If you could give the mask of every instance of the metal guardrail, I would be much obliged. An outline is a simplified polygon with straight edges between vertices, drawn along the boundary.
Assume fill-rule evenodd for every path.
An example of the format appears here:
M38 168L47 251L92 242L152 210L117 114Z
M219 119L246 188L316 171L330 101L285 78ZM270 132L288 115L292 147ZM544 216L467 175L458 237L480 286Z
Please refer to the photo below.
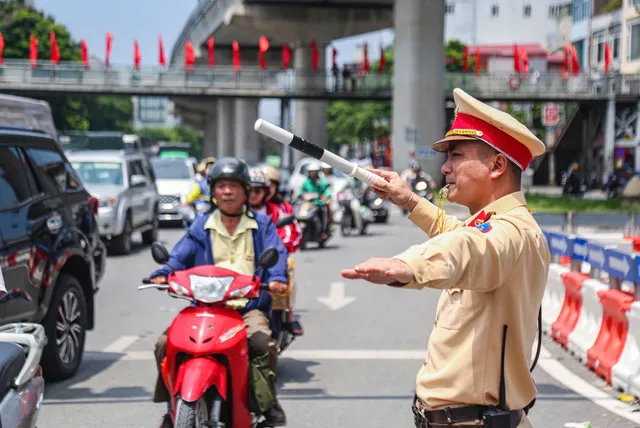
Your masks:
M577 212L555 213L540 213L532 212L533 216L541 227L549 227L558 228L569 233L575 233L578 227L585 227L601 229L633 230L640 227L640 213L626 212L593 213Z
M262 70L258 67L245 67L237 71L229 66L219 66L215 68L199 65L189 70L174 66L167 68L145 66L138 69L128 66L94 67L89 69L77 62L64 62L57 65L47 61L40 61L33 68L28 60L15 60L7 59L0 67L0 90L32 92L45 92L112 93L150 95L204 95L305 98L369 98L390 99L393 91L393 77L388 74L371 73L346 79L324 70L316 72L311 71L284 70L277 68ZM580 99L605 99L609 95L600 91L602 81L590 81L586 75L571 76L565 79L558 73L541 74L529 79L520 78L516 86L513 73L482 74L476 77L473 73L446 73L444 90L448 98L454 88L460 87L477 97L487 99L535 99L539 98L572 101ZM620 94L640 96L640 85L609 85ZM623 79L620 75L609 79Z
M543 230L552 258L552 262L561 263L563 258L567 258L572 270L582 271L582 263L587 263L589 267L589 273L592 278L599 279L601 272L605 272L609 277L610 288L620 290L623 282L634 284L634 296L636 301L640 300L640 254L628 251L620 251L611 247L594 243L582 237Z

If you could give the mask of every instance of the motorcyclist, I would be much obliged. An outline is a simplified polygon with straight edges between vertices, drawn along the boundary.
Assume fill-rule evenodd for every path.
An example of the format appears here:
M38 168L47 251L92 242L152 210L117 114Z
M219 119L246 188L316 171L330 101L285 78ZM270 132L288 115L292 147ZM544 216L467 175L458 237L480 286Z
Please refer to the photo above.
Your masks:
M266 166L264 169L254 168L250 170L251 186L251 192L249 200L251 209L257 212L265 214L270 217L274 225L282 215L293 214L293 208L288 204L291 210L290 212L284 211L280 205L270 200L273 185L265 172ZM277 232L287 249L289 255L293 254L301 245L302 232L295 218L292 224L277 228ZM295 314L292 307L288 314L289 318L287 328L294 336L301 336L304 332L300 322L296 320ZM276 172L269 171L274 178L280 179L279 173L274 167L270 167ZM288 260L291 267L293 260ZM277 186L279 183L277 181L275 190L277 193Z
M199 201L209 201L211 196L209 186L207 182L207 178L211 169L216 162L216 157L206 157L199 166L199 170L203 166L205 167L200 172L202 178L195 183L185 198L184 205L190 205Z
M333 224L333 215L330 204L332 195L329 183L323 178L319 177L320 166L317 162L313 162L308 165L307 170L308 175L301 188L300 194L309 193L315 193L319 195L319 199L315 199L314 203L320 206L323 219L322 218L323 228L323 239L326 239L329 229Z
M233 270L241 274L253 275L256 269L259 254L268 247L276 247L280 254L278 263L263 273L263 282L268 283L270 293L282 293L287 291L286 265L287 252L272 223L265 215L251 211L248 206L250 180L247 166L239 159L227 157L219 160L209 172L208 181L212 193L211 200L214 209L212 213L198 217L181 240L173 247L168 264L175 270L182 270L201 265L212 264ZM248 299L248 303L240 312L243 316L247 330L250 357L269 356L269 369L276 374L278 350L276 341L271 338L268 315L271 310L272 296L262 290L258 298ZM170 396L161 376L161 364L166 352L167 331L156 342L155 352L158 374L153 402L169 402ZM276 399L276 405L264 414L267 424L274 426L286 426L286 415ZM153 284L165 284L171 269L168 265L149 275ZM169 414L163 417L162 428L171 427ZM266 376L274 382L273 376Z

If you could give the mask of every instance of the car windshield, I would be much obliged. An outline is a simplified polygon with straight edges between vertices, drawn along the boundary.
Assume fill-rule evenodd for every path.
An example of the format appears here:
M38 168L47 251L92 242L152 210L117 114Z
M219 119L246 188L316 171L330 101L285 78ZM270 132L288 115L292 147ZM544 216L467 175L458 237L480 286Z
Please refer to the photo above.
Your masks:
M85 184L100 184L123 185L123 178L122 163L116 162L95 162L72 162L73 167L77 173L81 181Z
M171 159L153 158L151 162L157 179L173 179L178 180L185 179L183 180L191 179L191 176L189 167L185 160L177 159Z

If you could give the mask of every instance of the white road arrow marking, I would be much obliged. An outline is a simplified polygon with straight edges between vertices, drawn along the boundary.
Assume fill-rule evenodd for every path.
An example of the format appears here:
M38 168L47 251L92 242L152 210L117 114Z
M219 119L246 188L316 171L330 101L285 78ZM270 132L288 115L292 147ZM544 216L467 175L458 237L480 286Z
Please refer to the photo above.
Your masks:
M345 284L342 282L335 282L330 284L330 291L328 297L318 297L317 300L324 304L334 311L346 306L357 299L354 297L345 297Z

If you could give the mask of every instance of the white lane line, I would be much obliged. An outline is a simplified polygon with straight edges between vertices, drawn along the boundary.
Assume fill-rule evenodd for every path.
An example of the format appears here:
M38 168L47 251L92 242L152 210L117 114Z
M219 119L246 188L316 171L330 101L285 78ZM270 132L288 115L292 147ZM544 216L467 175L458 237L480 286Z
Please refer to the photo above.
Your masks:
M634 408L630 405L623 403L591 384L572 372L555 359L546 348L542 346L540 359L537 365L558 382L567 388L607 410L640 425L640 413L632 412ZM410 360L423 361L426 356L426 350L395 350L383 349L379 350L329 349L300 349L284 351L283 358L306 360ZM149 361L154 359L153 350L147 351L127 351L120 361ZM115 349L124 349L136 340L131 340L132 336L123 336L109 346ZM109 356L97 353L90 356L91 359L109 359ZM129 338L129 343L125 342L125 338ZM119 352L106 350L103 352Z
M130 346L138 340L140 336L129 335L125 335L120 337L108 345L102 352L107 353L122 353Z
M356 350L350 349L338 350L325 350L302 349L298 350L288 350L283 354L283 358L297 359L302 360L306 359L325 360L378 360L424 360L426 356L426 350ZM121 359L123 361L145 361L155 359L152 349L148 351L126 351ZM109 355L103 355L100 353L95 353L90 356L91 359L110 359Z
M543 370L557 381L577 394L586 398L594 403L615 414L637 424L640 424L640 414L633 411L633 407L616 399L605 392L594 386L569 370L558 361L553 358L551 353L543 346L538 364Z

